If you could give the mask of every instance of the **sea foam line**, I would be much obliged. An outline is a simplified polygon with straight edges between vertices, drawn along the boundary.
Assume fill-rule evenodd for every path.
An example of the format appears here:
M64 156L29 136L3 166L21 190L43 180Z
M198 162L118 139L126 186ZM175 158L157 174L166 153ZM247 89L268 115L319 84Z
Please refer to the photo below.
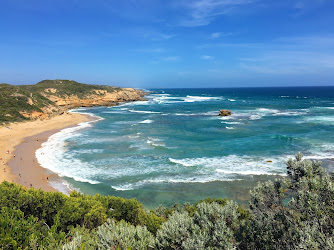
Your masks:
M50 136L46 142L42 143L41 148L37 149L35 153L37 160L42 167L48 169L62 177L64 176L72 178L77 181L83 182L87 182L93 184L98 184L99 182L90 179L88 175L80 176L76 175L75 173L81 172L81 166L88 165L77 159L70 158L65 154L67 150L66 147L66 139L73 137L81 135L75 133L80 130L94 126L92 124L104 118L93 115L99 119L86 122L79 123L74 127L69 127L61 130L61 131ZM71 112L76 113L83 113L81 112L77 112L77 110L71 110ZM90 113L84 113L90 115Z

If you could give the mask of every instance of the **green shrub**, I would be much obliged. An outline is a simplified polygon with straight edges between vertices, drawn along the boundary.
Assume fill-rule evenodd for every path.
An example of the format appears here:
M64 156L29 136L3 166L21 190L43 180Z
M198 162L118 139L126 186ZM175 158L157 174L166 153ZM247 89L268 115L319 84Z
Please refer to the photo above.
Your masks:
M320 162L306 160L302 160L302 154L297 154L295 161L291 159L287 162L288 178L271 182L260 183L255 189L251 191L251 212L252 218L244 233L245 236L241 242L242 248L255 249L333 249L334 207L334 187L333 178L324 171L320 166ZM287 194L292 197L287 203Z
M160 249L233 249L235 244L233 233L233 231L228 227L237 222L238 216L237 210L238 206L232 202L227 202L224 207L214 202L210 203L202 202L195 206L197 210L192 218L187 212L179 213L181 212L175 212L169 217L168 221L164 223L157 233L157 247Z
M117 249L115 248L124 249L154 249L155 243L155 239L153 235L148 231L146 227L140 226L134 226L123 221L117 223L113 220L108 219L108 221L104 225L97 227L97 243L100 249Z

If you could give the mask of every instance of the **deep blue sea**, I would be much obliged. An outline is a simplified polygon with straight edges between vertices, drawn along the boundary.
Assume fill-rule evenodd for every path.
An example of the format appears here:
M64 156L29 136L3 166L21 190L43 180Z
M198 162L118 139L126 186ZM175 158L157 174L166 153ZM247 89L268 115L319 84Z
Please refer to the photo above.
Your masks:
M286 174L286 161L298 152L302 152L306 158L324 160L327 167L332 169L334 161L334 87L294 87L289 88L237 88L215 89L157 89L147 97L148 101L128 103L113 107L82 108L73 112L88 113L99 117L99 121L83 123L76 127L66 129L52 136L36 153L38 160L42 166L59 174L68 185L85 193L121 196L127 198L136 198L148 207L155 207L160 204L170 205L176 202L196 202L207 197L228 197L242 202L248 199L248 190L256 185L256 181L276 178ZM224 117L217 117L220 109L228 109L232 111L232 116Z

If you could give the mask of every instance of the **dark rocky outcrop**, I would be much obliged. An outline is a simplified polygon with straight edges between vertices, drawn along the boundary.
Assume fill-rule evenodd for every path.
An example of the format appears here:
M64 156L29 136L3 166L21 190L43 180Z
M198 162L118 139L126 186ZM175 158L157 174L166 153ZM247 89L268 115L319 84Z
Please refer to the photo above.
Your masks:
M220 116L228 116L232 115L231 111L229 110L220 110L219 114L217 115Z

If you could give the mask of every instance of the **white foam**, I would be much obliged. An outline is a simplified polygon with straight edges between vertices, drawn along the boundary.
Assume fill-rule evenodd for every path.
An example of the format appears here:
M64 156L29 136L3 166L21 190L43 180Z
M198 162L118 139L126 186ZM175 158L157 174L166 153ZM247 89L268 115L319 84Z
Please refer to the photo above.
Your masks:
M235 129L235 127L230 127L226 126L226 129L233 130L231 129Z
M334 117L332 116L311 116L313 117L308 117L304 118L304 121L314 123L318 123L328 125L332 125L334 122Z
M139 122L141 124L148 124L153 122L153 120L150 120L149 119Z
M279 110L275 109L262 108L258 108L257 111L267 114L279 112Z
M126 114L126 112L122 110L114 110L110 111L105 111L101 113L110 114Z
M147 97L152 100L154 102L160 104L170 104L184 102L198 102L209 101L222 100L222 97L201 96L194 96L188 95L185 97L172 96L169 94L151 94L151 95Z
M222 100L222 97L215 97L199 96L193 96L187 95L185 99L183 100L186 102L198 102L207 101L218 100Z
M70 113L76 113L88 115L95 118L97 120L91 122L101 121L99 120L104 120L104 118L96 115L92 113L86 112L81 112L88 109L78 108L78 109L74 109L67 111ZM79 123L78 125L80 125Z
M232 122L228 121L223 121L220 123L229 124L243 124L240 122L234 122L230 121Z
M72 150L71 152L74 154L91 154L102 153L105 151L102 149L81 149L77 150Z
M129 110L127 111L135 113L148 114L160 114L161 112L148 111L134 110Z
M247 175L248 171L260 173L264 175L285 175L286 168L285 163L288 157L284 156L260 157L229 155L230 156L214 157L210 158L206 157L198 158L192 158L178 159L168 158L172 162L187 167L200 167L200 168L213 170L220 173L236 173L240 174ZM270 160L273 162L266 162Z
M216 111L210 111L202 113L198 113L201 115L213 116L217 116L219 112L220 111L214 110Z
M67 139L75 136L79 136L81 134L75 132L86 128L91 127L94 121L84 122L79 124L75 127L66 128L55 134L49 137L48 141L43 143L40 148L36 151L36 157L40 165L45 168L49 169L53 172L61 176L64 176L72 178L77 181L83 182L87 182L93 184L98 184L99 182L92 179L91 178L90 172L83 172L82 169L89 169L90 167L88 164L81 161L70 156L65 154L67 150L66 145L66 141Z
M71 195L70 194L73 190L80 191L78 188L74 188L71 184L66 181L62 180L61 182L57 181L49 181L50 186L51 186L60 192L67 195Z
M220 169L215 170L219 173L230 174L247 175L277 175L275 174L270 174L260 171L259 171L253 170L255 171L249 170L241 171L235 170L227 171L229 170Z
M161 142L157 143L157 142L150 140L145 141L148 142L146 143L155 147L165 147L165 144Z
M305 115L305 112L291 111L279 111L271 115L276 116L292 116Z
M225 116L219 117L217 116L218 119L223 120L235 120L236 118L236 116L234 115L232 116Z
M136 102L121 103L120 104L118 107L131 106L137 106L144 105L148 105L151 103L148 101L134 101Z
M252 120L257 120L262 118L262 116L258 115L251 115L249 119Z
M304 115L310 110L305 109L293 110L280 110L274 109L262 108L258 108L257 111L258 111L263 115L281 116L291 116Z
M228 99L229 101L233 102L237 101L234 99Z
M169 158L169 161L173 163L180 164L184 166L189 167L193 166L193 165L189 163L189 164L183 160L179 160L171 158Z
M157 166L156 173L164 173L148 179L143 179L111 186L117 190L131 190L140 188L147 185L163 184L192 183L204 183L218 181L230 181L243 179L248 176L249 177L263 175L275 175L286 176L286 161L290 158L294 158L294 155L274 156L258 156L260 157L244 156L231 155L227 156L217 157L187 158L181 159L169 158L168 160L177 166L172 167L164 166ZM324 153L314 153L311 155L304 156L304 159L326 159L330 158L332 152ZM330 145L330 149L334 147L333 145Z
M198 114L193 113L176 113L173 115L180 116L194 116Z

